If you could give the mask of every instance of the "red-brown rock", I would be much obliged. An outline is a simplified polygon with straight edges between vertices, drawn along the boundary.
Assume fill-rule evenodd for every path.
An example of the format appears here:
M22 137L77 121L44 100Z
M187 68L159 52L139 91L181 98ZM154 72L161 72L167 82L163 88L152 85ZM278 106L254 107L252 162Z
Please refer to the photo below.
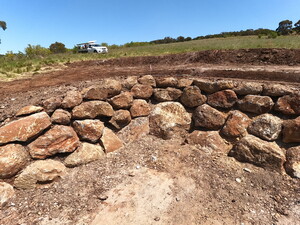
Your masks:
M172 77L157 77L156 80L156 86L159 87L163 88L170 87L177 87L178 85L178 80L176 78Z
M129 90L136 84L138 83L138 79L137 76L131 76L127 78L126 78L123 84L124 87Z
M137 84L132 87L131 92L132 93L134 98L148 99L152 96L153 92L153 88L149 85L148 85Z
M275 110L287 115L300 115L300 93L297 94L287 95L280 97L276 103L275 108Z
M258 114L262 114L271 111L272 108L274 104L273 100L268 96L249 95L246 95L242 100L238 101L238 105L239 109L243 111L250 112Z
M193 119L196 127L204 127L210 129L214 129L216 130L222 128L223 124L224 125L226 118L227 118L225 114L210 106L206 104L204 104L202 105L197 107L194 112L193 115Z
M186 78L180 78L182 79L178 79L178 83L176 87L179 88L185 88L192 85L193 81L192 79Z
M120 129L124 127L129 124L131 120L131 116L129 111L125 110L118 110L117 112L116 110L113 116L109 122L117 129Z
M295 146L297 147L292 147L287 150L286 155L286 160L287 160L285 164L285 168L288 174L293 177L300 179L300 146Z
M0 128L0 144L3 144L11 142L18 141L24 142L37 135L47 128L51 125L51 121L49 116L44 112L40 112L20 119L9 123L1 127Z
M106 153L112 152L122 147L123 147L123 143L117 136L113 131L107 128L104 128L102 138L101 136L100 142L104 148Z
M82 95L80 92L76 91L68 91L62 102L62 107L65 108L70 109L68 108L73 108L78 105L81 104L82 100L83 100Z
M233 81L223 80L219 80L215 81L202 79L201 79L194 80L193 84L199 87L201 91L205 91L207 93L213 93L221 90L230 89L234 88L234 84Z
M283 137L283 142L287 143L291 143L294 142L299 143L300 141L300 117L297 117L296 119L284 121L283 126L283 131L282 129Z
M181 96L182 92L181 90L174 88L169 87L165 89L163 88L155 88L153 93L155 100L159 102L172 101L176 100Z
M32 158L39 159L43 159L49 156L50 156L54 155L58 153L62 153L73 152L80 144L79 138L78 137L76 133L73 129L72 127L60 125L55 125L53 128L48 131L43 135L39 137L34 141L28 145L30 156L31 154Z
M293 93L293 92L292 88L286 85L278 84L274 84L270 83L272 84L264 84L263 89L263 95L272 96L280 96L287 95Z
M251 121L251 120L248 116L241 112L237 110L235 110L230 112L227 120L221 132L226 136L228 137L235 138L241 137L247 135L247 128Z
M39 112L43 110L43 107L31 105L27 106L26 106L19 110L16 114L16 116L22 116L31 114Z
M21 145L17 144L9 144L4 146L0 146L0 178L9 178L13 176L22 169L26 166L30 159L30 157L28 153L25 148Z
M183 92L180 98L181 103L185 106L188 107L194 107L199 106L205 103L207 99L206 96L201 94L201 90L196 86L189 86L185 88L184 88Z
M212 106L214 107L225 108L230 108L235 104L238 99L238 98L234 91L230 90L222 90L224 91L219 91L212 94L208 95L207 99L207 103Z
M73 127L75 131L78 135L81 140L84 140L92 142L97 142L100 138L102 135L102 134L104 127L104 123L99 120L93 120L87 119L85 120L75 120L73 123Z
M243 81L236 83L236 84L233 90L238 94L241 95L256 95L260 94L263 90L263 85L261 83L253 82L248 82Z
M109 102L114 107L112 108L119 109L126 109L130 107L133 101L133 98L132 93L128 92L124 92L120 94L111 98Z
M131 116L132 118L144 116L148 116L150 114L151 108L149 104L144 100L140 99L135 99L137 100L134 100L130 109Z
M156 87L156 82L153 76L151 75L146 75L141 77L138 79L138 81L139 83L145 85L149 85L153 87Z
M74 109L73 107L72 114L73 118L80 119L93 119L97 117L111 117L114 113L114 111L112 107L109 103L102 101L90 101L88 102L84 102L78 106L77 105Z
M52 97L48 99L47 98L44 102L43 100L43 106L45 110L47 113L51 113L55 111L57 108L61 107L62 99L61 97Z
M51 119L52 123L56 124L67 125L69 124L71 119L71 114L67 111L62 109L59 109L55 110L51 117Z

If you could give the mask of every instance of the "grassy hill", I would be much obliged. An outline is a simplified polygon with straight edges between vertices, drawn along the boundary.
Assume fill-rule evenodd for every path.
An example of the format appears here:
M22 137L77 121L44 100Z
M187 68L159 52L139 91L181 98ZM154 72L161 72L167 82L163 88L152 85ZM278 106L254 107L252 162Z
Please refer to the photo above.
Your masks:
M265 37L259 38L256 36L250 36L206 39L202 40L197 40L167 44L162 44L134 47L125 47L113 49L109 49L109 54L75 54L71 53L59 54L54 54L42 57L29 58L12 54L8 54L0 58L0 80L9 80L38 73L46 68L50 68L56 65L60 65L65 63L86 60L90 60L114 58L134 56L150 56L168 54L219 49L234 49L257 48L277 48L300 49L300 36L294 36L280 36L274 39L269 39Z

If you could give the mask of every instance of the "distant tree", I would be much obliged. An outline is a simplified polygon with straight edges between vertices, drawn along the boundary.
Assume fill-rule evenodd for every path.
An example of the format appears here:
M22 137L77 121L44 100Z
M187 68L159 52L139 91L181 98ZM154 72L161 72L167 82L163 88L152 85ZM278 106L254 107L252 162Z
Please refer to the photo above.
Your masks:
M293 29L298 33L300 33L300 20L294 24L295 28Z
M184 42L185 40L186 39L182 36L178 36L176 40L178 42Z
M289 35L287 34L291 33L292 29L292 25L293 25L292 21L288 20L283 20L285 21L281 21L279 24L278 28L276 30L279 34L284 35Z
M6 22L4 21L0 21L0 27L4 30L8 29L7 28Z
M190 37L186 37L184 41L191 41L193 39Z
M101 45L102 46L108 47L108 43L104 42L102 42Z
M64 44L59 42L56 42L52 44L49 46L49 48L52 53L65 53L67 50Z

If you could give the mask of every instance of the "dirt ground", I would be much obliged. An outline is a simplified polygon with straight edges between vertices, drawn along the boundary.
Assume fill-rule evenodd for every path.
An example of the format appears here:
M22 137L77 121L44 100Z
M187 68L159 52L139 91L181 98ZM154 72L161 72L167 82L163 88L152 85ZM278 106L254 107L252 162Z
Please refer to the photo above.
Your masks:
M287 175L282 175L245 163L241 163L223 154L204 152L191 145L185 144L178 140L163 140L149 135L110 154L102 160L68 170L67 175L58 181L35 190L16 190L16 197L0 211L0 225L23 225L86 224L101 225L130 224L137 225L152 224L171 225L202 224L208 225L229 224L245 225L252 224L300 224L300 180L291 178ZM57 95L63 95L66 91L76 88L82 88L100 82L104 78L113 76L117 79L131 75L151 74L157 76L171 75L176 76L189 76L255 80L270 82L300 84L300 50L267 49L257 50L219 51L209 51L166 56L129 58L113 60L80 62L74 63L59 71L37 75L32 78L5 83L0 83L0 121L13 114L22 107L29 104L38 104L44 99ZM66 156L62 155L53 159L61 160Z

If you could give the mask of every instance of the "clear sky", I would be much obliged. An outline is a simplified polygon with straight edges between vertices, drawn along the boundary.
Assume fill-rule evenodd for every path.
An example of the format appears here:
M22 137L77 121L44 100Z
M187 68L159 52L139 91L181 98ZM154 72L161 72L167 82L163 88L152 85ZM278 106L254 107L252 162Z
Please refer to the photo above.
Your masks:
M300 0L150 0L31 0L0 0L0 20L7 22L7 31L0 30L0 37L2 41L0 45L0 53L23 51L28 44L39 44L45 48L56 41L64 43L70 49L77 43L94 40L111 44L122 44L132 41L149 41L170 36L175 38L179 36L192 37L229 31L263 28L276 29L280 21L287 19L297 22L300 18Z

